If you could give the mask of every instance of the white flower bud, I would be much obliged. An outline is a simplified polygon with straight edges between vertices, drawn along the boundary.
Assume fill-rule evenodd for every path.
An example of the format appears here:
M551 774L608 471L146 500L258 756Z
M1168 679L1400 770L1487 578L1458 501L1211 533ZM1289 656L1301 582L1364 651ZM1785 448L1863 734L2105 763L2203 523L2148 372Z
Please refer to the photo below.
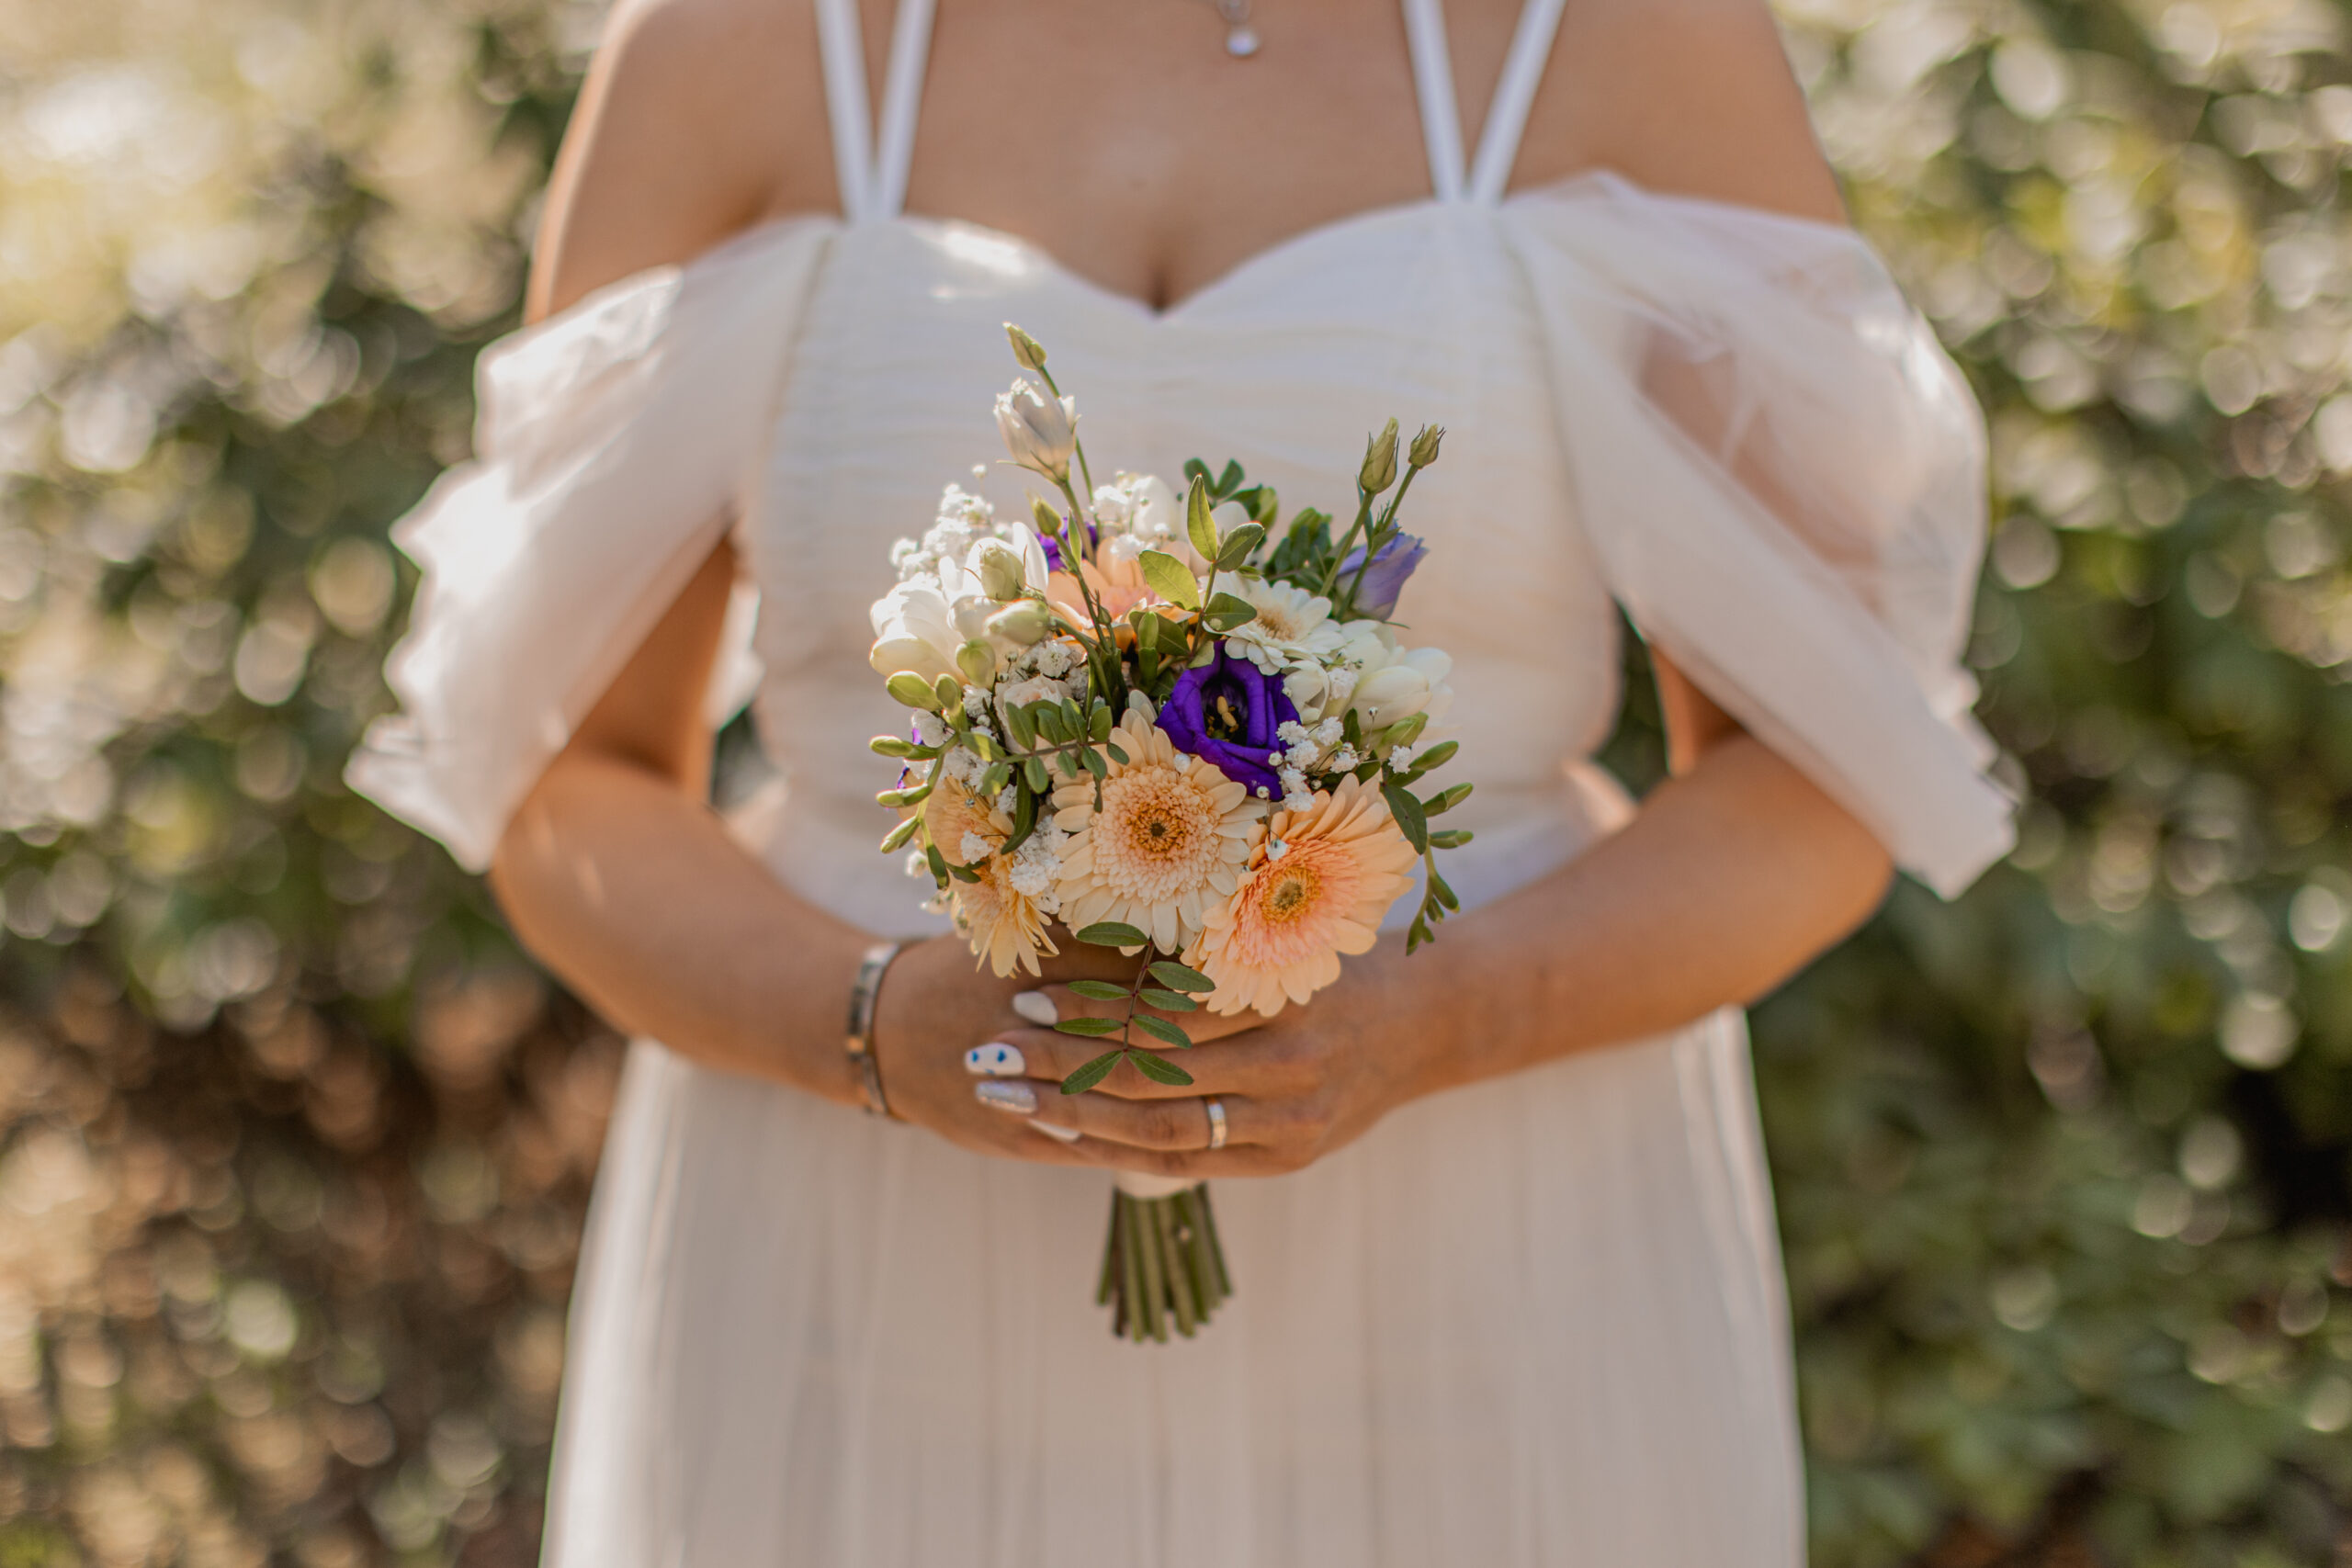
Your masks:
M1015 380L1010 389L995 400L995 414L1009 454L1016 463L1059 483L1066 480L1076 443L1074 398L1055 399L1024 378Z
M974 547L971 563L984 592L993 601L1007 602L1020 598L1027 586L1021 554L1002 540L985 539Z
M956 662L959 671L972 687L986 687L993 682L997 671L997 657L993 647L986 640L975 639L963 644L957 650Z
M989 636L1021 647L1028 647L1038 643L1051 628L1050 614L1045 606L1033 601L1025 601L1010 605L991 615L985 625Z

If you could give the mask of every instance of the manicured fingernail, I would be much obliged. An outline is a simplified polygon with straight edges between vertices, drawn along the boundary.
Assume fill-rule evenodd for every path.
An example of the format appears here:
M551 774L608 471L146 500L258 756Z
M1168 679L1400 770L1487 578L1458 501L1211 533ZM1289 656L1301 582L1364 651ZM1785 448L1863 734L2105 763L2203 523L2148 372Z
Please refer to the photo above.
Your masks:
M1026 1074L1025 1057L1017 1047L1006 1043L992 1043L969 1050L965 1054L964 1062L967 1071L977 1076L995 1077L1020 1077Z
M1078 1131L1035 1121L1032 1121L1029 1124L1036 1131L1065 1144L1075 1143L1081 1135Z
M1038 1105L1035 1089L1026 1082L1009 1082L989 1081L976 1085L976 1097L982 1103L1005 1111L1034 1116Z
M1016 1014L1024 1021L1039 1027L1053 1027L1057 1021L1057 1010L1052 998L1043 991L1032 990L1019 993L1012 998L1012 1006Z

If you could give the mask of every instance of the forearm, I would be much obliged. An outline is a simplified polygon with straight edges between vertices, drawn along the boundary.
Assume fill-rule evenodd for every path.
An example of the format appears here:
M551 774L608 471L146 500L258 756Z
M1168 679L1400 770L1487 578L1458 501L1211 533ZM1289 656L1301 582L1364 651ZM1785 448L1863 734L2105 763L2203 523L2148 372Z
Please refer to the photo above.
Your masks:
M704 1065L786 1083L847 1104L859 1097L841 1047L842 1010L866 935L796 897L732 839L718 818L672 780L635 763L591 752L561 757L532 794L502 840L491 874L492 887L525 944L616 1027L654 1037Z
M1427 1090L1493 1077L1580 1050L1647 1037L1764 995L1866 919L1883 897L1891 868L1884 852L1863 827L1791 765L1753 739L1736 735L1711 748L1693 769L1652 791L1633 822L1549 877L1446 924L1439 942L1397 967L1403 981L1429 1003ZM1411 971L1435 959L1437 971L1424 977Z

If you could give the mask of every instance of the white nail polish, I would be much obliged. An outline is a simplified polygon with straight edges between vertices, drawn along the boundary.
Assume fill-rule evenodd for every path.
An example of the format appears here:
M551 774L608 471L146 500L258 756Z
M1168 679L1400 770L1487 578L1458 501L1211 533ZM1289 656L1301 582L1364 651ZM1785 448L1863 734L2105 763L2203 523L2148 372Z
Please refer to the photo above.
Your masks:
M1018 1077L1026 1075L1025 1056L1016 1046L999 1042L974 1048L965 1054L964 1062L967 1071L977 1076L994 1077Z
M1024 1021L1041 1028L1051 1028L1057 1022L1057 1010L1050 996L1042 991L1034 990L1017 993L1012 999L1012 1010Z
M1036 1131L1065 1144L1076 1143L1081 1135L1079 1131L1035 1121L1028 1123Z
M976 1098L982 1103L1001 1111L1026 1115L1034 1115L1037 1109L1037 1100L1035 1089L1025 1082L985 1081L975 1086Z

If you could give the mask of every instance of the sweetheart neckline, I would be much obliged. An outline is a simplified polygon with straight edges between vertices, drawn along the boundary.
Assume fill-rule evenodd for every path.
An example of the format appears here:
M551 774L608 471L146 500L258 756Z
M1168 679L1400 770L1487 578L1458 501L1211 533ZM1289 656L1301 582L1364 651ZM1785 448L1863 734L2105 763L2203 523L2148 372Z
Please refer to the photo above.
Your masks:
M952 216L902 212L860 221L827 213L787 214L770 219L736 237L739 243L773 229L808 225L842 236L862 231L910 231L975 235L1018 252L1044 273L1107 305L1119 309L1147 326L1172 326L1248 277L1303 250L1360 230L1430 216L1474 213L1490 218L1518 207L1588 194L1625 197L1711 214L1792 226L1799 231L1859 242L1858 233L1849 225L1704 197L1655 191L1610 168L1593 168L1512 191L1492 203L1446 199L1433 195L1372 206L1299 230L1256 251L1163 308L1077 271L1045 245L1027 237L978 221Z

